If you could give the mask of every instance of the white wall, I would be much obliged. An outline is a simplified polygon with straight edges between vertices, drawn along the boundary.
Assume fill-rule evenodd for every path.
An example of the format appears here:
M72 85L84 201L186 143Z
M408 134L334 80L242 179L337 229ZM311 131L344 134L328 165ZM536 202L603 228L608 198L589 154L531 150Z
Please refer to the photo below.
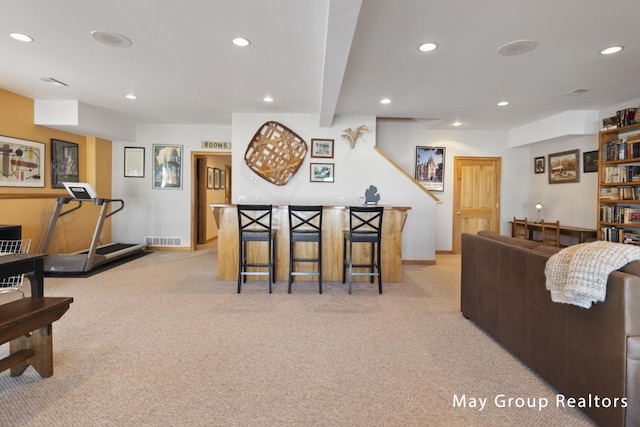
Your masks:
M377 136L375 116L363 116L337 117L331 128L319 128L316 115L296 114L233 114L233 145L233 185L232 202L237 204L240 196L246 196L249 203L266 203L281 204L300 203L338 205L340 196L344 198L344 205L358 204L370 184L376 185L381 196L380 204L411 207L403 233L403 260L435 260L435 236L436 222L424 220L435 216L435 202L409 181L405 176L374 150ZM259 177L244 163L244 156L247 145L260 126L269 120L280 122L304 139L310 147L311 138L334 139L334 159L312 159L308 153L301 167L285 186L277 186ZM335 183L324 183L310 182L309 170L311 162L326 162L335 164ZM354 129L361 125L367 125L371 132L364 133L357 143L355 149L351 149L349 142L342 138L343 131L348 128Z
M433 146L445 148L445 165L444 192L433 192L442 201L438 205L435 213L436 233L436 250L448 251L452 249L453 205L453 159L457 156L502 157L501 204L501 234L510 234L509 220L527 211L530 200L527 194L529 175L526 171L529 154L528 148L507 148L507 132L492 131L434 130L424 126L422 122L410 120L379 119L377 129L379 147L407 171L412 176L415 171L415 158L416 146Z
M201 148L201 141L231 141L231 130L230 126L202 125L137 125L136 143L113 141L113 150L112 197L125 199L125 209L112 217L112 240L118 242L133 243L144 242L146 236L159 237L182 237L182 246L187 247L191 245L191 209L192 179L191 152L210 152L222 150L205 150ZM153 144L183 145L182 168L182 189L153 189ZM125 146L145 147L145 178L124 178L124 150Z

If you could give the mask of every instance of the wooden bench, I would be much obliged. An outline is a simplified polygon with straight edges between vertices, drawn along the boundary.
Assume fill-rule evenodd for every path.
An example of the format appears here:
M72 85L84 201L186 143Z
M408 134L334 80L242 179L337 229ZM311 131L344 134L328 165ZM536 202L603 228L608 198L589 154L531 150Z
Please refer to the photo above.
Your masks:
M0 345L10 341L10 355L0 360L0 372L11 368L10 376L20 376L30 364L42 378L53 376L52 323L61 318L68 309L73 297L28 297L0 305Z

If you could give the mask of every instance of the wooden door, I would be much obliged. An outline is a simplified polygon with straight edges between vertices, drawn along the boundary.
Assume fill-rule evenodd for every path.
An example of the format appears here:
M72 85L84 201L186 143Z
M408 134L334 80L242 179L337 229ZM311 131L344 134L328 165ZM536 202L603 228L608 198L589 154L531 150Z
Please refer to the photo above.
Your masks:
M460 254L461 248L461 233L469 233L474 234L481 230L488 230L499 232L500 226L500 191L501 169L501 158L489 157L454 157L454 189L453 212L453 230L452 253Z

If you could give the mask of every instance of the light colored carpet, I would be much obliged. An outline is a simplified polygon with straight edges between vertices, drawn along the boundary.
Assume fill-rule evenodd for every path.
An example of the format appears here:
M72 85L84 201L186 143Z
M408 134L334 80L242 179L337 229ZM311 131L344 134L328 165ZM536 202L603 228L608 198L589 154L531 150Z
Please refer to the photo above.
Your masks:
M379 296L375 285L357 283L351 296L340 283L326 283L323 296L318 294L316 283L295 284L293 294L286 294L286 283L277 283L269 296L265 282L247 283L239 295L234 281L215 281L216 250L209 249L192 252L157 252L89 278L46 278L46 296L72 296L76 300L63 318L54 324L54 377L42 380L31 367L20 377L10 377L8 371L0 373L0 426L487 426L540 425L586 426L593 425L577 410L556 408L553 402L556 392L459 313L460 257L454 255L438 256L436 266L405 266L403 283L384 283L384 294ZM499 408L494 399L502 394L512 398L547 398L551 405L547 408ZM487 399L486 409L454 407L454 396ZM0 346L0 356L6 355L8 345Z

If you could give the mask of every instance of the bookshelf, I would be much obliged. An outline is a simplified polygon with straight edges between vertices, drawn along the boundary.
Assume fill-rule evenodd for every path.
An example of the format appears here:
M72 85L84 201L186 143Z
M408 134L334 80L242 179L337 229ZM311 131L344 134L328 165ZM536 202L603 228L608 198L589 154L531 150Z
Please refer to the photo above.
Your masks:
M623 243L640 244L640 122L631 125L600 131L599 136L598 189L598 239Z

